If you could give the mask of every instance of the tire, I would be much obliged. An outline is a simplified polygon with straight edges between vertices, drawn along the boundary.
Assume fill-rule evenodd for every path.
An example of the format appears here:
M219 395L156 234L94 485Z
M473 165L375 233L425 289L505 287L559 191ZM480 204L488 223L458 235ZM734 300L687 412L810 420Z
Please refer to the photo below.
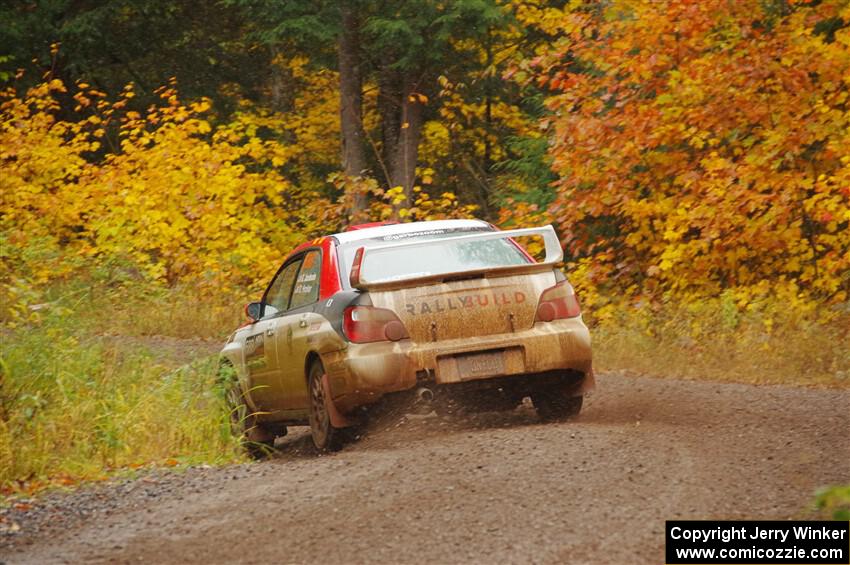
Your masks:
M255 459L263 458L274 451L274 445L275 435L258 423L246 402L234 370L231 365L224 365L220 367L219 376L225 389L225 401L228 409L231 433L238 441L241 448L251 457Z
M338 451L343 446L346 433L345 428L337 428L333 426L327 406L327 401L322 384L322 379L324 375L324 370L320 361L315 361L310 367L308 374L308 390L310 403L309 410L309 421L313 443L319 452L329 452Z
M462 399L461 402L466 412L474 413L479 412L505 412L514 410L522 401L522 396L518 396L507 391L500 390L486 390Z
M580 413L583 403L583 396L571 396L571 390L561 387L547 387L531 394L532 402L541 420L545 422L564 421L574 418Z

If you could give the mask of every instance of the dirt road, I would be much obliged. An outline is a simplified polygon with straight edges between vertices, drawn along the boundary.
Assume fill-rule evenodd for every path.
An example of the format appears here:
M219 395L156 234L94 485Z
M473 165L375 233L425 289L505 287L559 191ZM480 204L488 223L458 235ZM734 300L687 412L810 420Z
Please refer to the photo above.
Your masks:
M281 443L281 454L270 461L221 469L191 469L184 474L157 474L119 485L91 487L71 495L55 495L31 511L7 513L21 527L17 535L0 537L0 560L8 563L99 562L495 563L663 563L664 519L782 519L802 516L815 487L850 481L850 391L768 387L602 375L578 422L541 425L528 405L508 414L488 414L449 423L434 417L411 418L372 432L337 455L319 457L312 453L304 429L297 429Z

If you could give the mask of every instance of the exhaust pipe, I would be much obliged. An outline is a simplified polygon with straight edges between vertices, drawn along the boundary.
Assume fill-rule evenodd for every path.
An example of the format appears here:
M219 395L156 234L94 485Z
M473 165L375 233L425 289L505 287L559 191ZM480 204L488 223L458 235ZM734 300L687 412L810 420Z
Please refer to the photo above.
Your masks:
M432 402L434 398L434 394L432 390L426 387L420 387L416 392L417 402L424 403L428 403Z

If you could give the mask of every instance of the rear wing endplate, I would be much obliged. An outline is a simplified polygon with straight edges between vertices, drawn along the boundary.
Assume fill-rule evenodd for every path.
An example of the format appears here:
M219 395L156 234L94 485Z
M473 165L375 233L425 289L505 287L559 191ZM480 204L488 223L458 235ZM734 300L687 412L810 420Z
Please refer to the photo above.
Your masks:
M549 270L563 261L563 249L552 225L542 227L477 233L428 240L391 243L367 248L363 247L358 248L355 254L350 274L350 287L361 289L392 288L408 286L414 283L438 282L451 277L480 275L487 276L501 276ZM392 250L407 249L413 252L424 247L444 245L448 242L484 241L526 236L542 236L545 249L545 257L542 262L474 269L400 279L371 281L363 276L363 266L367 253L370 261L375 260L382 254Z

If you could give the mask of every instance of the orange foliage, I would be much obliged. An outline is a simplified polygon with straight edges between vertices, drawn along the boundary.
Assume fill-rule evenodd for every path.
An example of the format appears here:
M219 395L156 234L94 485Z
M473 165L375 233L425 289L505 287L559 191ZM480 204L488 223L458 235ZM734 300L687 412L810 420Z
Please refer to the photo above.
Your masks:
M827 0L818 3L706 0L699 2L640 0L618 0L604 5L594 4L565 13L560 24L564 39L532 64L540 82L557 92L550 99L553 167L559 175L558 196L551 209L577 261L576 270L591 283L607 285L629 293L715 294L725 287L751 287L769 293L774 282L835 301L846 300L850 284L850 29L850 8L845 1Z

